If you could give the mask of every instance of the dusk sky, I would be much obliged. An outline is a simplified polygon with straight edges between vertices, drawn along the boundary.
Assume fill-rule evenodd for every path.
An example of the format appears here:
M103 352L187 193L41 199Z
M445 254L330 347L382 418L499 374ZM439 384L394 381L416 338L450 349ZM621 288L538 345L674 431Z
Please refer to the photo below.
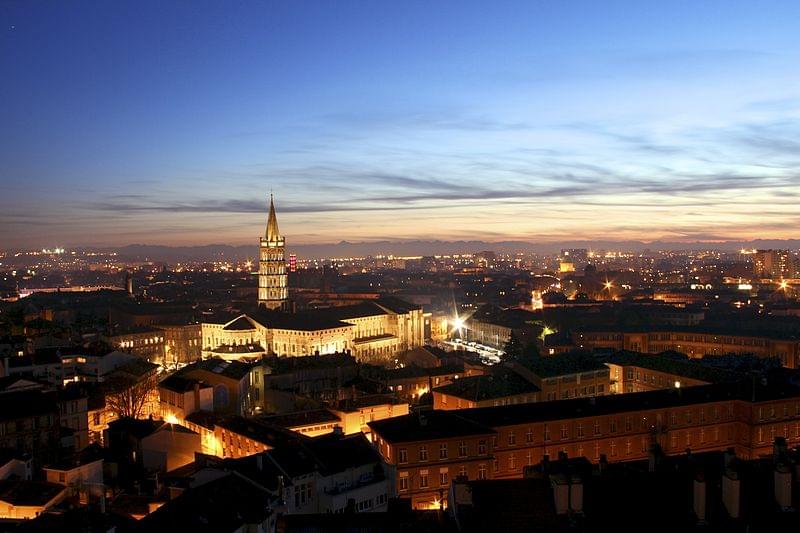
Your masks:
M260 1L256 2L0 0L0 247L153 244L255 243L265 224L270 189L274 192L281 230L291 244L388 239L461 239L551 241L578 239L702 240L798 237L800 189L800 2L490 1Z

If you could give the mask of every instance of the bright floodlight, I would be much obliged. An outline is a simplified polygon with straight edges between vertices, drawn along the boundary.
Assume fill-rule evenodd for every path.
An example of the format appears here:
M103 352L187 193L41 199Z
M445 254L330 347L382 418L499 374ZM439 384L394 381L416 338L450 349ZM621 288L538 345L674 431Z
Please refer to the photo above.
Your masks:
M462 330L465 326L465 322L462 318L458 317L454 317L454 325L455 329Z
M604 283L604 287L607 289L611 289L613 286L612 282L611 281L607 281Z
M779 285L781 290L782 289L784 290L788 288L788 282L785 280L781 280L780 285Z

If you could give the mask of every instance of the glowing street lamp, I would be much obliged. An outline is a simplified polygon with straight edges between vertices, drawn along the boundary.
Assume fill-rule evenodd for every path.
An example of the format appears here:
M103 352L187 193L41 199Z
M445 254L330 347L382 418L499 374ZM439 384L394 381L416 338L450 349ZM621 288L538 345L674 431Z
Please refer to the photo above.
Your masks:
M779 284L779 288L782 290L786 290L788 288L788 284L789 285L787 280L781 280Z
M453 327L452 332L453 334L458 333L459 338L463 338L464 331L466 328L466 323L465 319L460 317L457 314L452 320Z

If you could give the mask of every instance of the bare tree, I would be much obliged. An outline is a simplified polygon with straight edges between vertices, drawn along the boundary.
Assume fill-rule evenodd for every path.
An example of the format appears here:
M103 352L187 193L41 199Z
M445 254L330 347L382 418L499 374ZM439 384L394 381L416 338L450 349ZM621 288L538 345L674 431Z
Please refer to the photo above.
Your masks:
M106 399L106 406L120 418L140 418L144 408L150 401L154 383L150 379L138 380L132 377L121 375L111 377L105 384L107 388Z

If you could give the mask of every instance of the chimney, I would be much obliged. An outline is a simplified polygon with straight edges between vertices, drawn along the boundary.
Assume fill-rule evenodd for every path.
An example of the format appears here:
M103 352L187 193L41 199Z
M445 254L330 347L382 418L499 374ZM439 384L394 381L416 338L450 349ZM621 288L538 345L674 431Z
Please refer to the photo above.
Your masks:
M773 444L773 460L775 464L786 463L787 451L788 450L786 440L784 437L776 437Z
M723 504L729 516L734 519L738 518L740 513L741 487L741 482L737 471L731 468L727 468L722 477L722 496Z
M200 386L199 382L195 381L193 386L194 394L194 408L193 412L199 411L201 410L200 401ZM186 414L191 414L190 412Z
M727 469L731 468L735 459L736 459L735 451L733 447L729 447L724 453L723 457L724 459L724 468Z
M792 474L790 468L784 464L779 464L775 466L774 475L774 487L775 499L779 507L784 511L791 509L792 503Z
M661 446L654 442L654 443L650 445L650 450L647 455L647 471L651 473L655 472L662 455Z
M550 480L553 491L554 502L556 514L562 515L569 513L582 513L583 505L583 487L582 480L577 476L570 476L567 474L560 473L550 476Z
M706 483L703 473L698 473L693 482L693 510L698 520L698 524L706 524L706 504L707 490Z
M570 482L570 510L575 513L583 513L583 486L582 479L576 475L572 475Z
M599 472L601 474L606 470L608 466L608 462L606 454L601 454L598 462Z
M554 502L556 514L561 515L566 514L569 510L569 504L570 488L568 480L563 474L551 475L550 480L553 491Z

